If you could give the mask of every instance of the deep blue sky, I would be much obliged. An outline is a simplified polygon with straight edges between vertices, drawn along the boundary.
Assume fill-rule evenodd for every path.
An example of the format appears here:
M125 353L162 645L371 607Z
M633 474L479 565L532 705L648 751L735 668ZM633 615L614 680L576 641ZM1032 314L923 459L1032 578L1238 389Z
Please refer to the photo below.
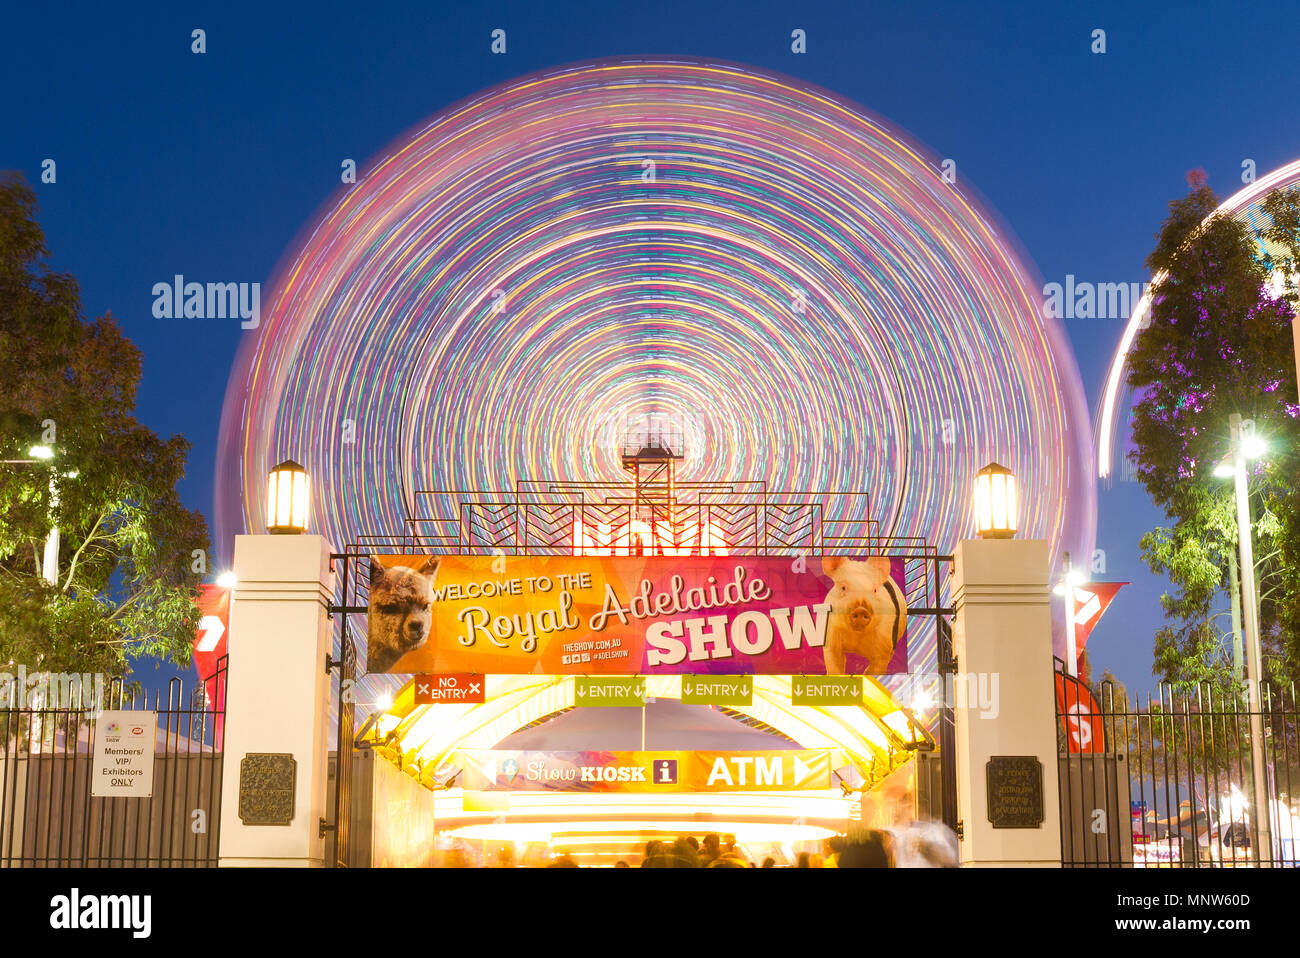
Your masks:
M1202 166L1221 196L1240 188L1241 160L1253 157L1261 174L1300 155L1300 130L1293 107L1300 43L1294 4L1261 2L1204 9L1184 3L1011 4L746 2L552 3L486 1L460 4L315 4L290 14L268 4L156 5L92 4L9 8L0 35L0 169L20 169L36 187L54 268L78 277L88 317L111 310L146 356L138 417L161 434L183 433L194 445L182 498L211 517L214 459L222 396L240 332L237 322L156 320L151 313L153 284L180 272L196 279L265 283L290 241L336 187L342 158L363 162L408 128L457 99L504 80L555 64L616 55L680 54L723 58L799 76L859 102L947 156L1011 226L1046 281L1134 282L1149 279L1142 265L1170 200L1185 192L1185 171ZM1147 573L1138 556L1137 537L1161 519L1137 484L1118 482L1099 493L1098 546L1107 552L1107 579L1132 579L1094 634L1089 650L1132 686L1147 688L1162 582ZM1095 406L1122 320L1067 320L1090 403ZM497 26L508 30L509 53L491 56L488 35ZM40 185L41 161L56 159L58 183ZM790 53L790 31L807 30L807 54ZM191 54L191 29L207 31L207 54ZM1106 30L1106 54L1090 52L1092 29Z

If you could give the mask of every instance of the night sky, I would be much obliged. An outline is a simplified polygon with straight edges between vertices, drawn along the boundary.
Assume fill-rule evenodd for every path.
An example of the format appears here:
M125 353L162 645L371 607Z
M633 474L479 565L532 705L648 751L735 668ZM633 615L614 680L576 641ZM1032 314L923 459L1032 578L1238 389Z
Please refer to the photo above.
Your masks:
M956 164L1012 229L1045 282L1145 282L1144 262L1170 201L1186 192L1185 172L1201 166L1222 198L1241 188L1242 160L1253 159L1260 175L1300 156L1300 132L1293 105L1300 40L1293 4L1262 2L1209 10L1194 5L1105 3L1070 10L1056 4L978 4L657 3L653 4L506 3L495 1L398 9L382 4L316 4L292 14L249 3L130 10L124 5L63 5L56 11L10 8L0 38L0 70L8 94L0 104L0 169L20 170L37 190L53 268L77 276L87 317L111 311L145 356L137 416L162 436L180 432L194 444L182 499L211 517L217 434L226 381L241 333L237 320L162 320L152 317L152 286L174 277L265 284L299 232L337 187L342 159L365 161L409 128L463 96L548 66L619 55L685 55L721 58L807 79L882 115ZM1138 537L1162 519L1138 484L1118 481L1099 490L1098 547L1106 551L1106 579L1130 580L1089 642L1095 667L1108 666L1132 687L1149 687L1152 635L1162 620L1158 600L1165 583L1148 574L1137 551ZM1065 320L1094 413L1123 318ZM508 54L490 54L490 32L507 30ZM807 31L808 53L790 52L790 32ZM206 30L207 53L191 54L191 30ZM57 183L41 184L41 162L57 162ZM1093 29L1106 30L1106 54L1091 53Z

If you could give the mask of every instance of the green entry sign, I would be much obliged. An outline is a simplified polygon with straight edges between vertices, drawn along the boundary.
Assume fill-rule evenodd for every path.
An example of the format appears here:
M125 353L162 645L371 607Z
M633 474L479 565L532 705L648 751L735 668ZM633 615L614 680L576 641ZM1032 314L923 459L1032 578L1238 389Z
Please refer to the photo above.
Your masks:
M792 677L792 704L821 706L830 705L861 705L863 701L863 680L861 676L831 676L797 675Z
M579 706L622 706L641 707L645 705L646 691L646 681L644 677L597 677L577 676L575 680L575 704Z
M683 704L723 705L751 705L753 698L753 675L699 675L683 674L682 679L682 693L681 700Z

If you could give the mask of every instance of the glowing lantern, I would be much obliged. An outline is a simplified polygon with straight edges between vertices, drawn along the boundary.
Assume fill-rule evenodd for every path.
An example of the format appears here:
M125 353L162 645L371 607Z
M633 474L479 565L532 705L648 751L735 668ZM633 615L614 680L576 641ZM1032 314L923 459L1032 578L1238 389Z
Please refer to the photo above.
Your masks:
M1013 538L1017 530L1018 500L1015 475L1007 468L997 463L990 463L976 474L974 497L977 531L981 538Z
M270 471L268 481L267 518L269 532L273 534L300 534L306 532L309 500L308 475L304 467L292 460L285 460Z

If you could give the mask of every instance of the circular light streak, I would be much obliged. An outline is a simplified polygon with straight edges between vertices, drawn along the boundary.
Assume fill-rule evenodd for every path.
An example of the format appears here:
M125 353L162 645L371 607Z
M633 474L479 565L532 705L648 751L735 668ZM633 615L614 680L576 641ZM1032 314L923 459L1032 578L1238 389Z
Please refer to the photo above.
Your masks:
M971 487L979 467L996 459L1017 473L1024 495L1021 536L1048 540L1051 554L1091 551L1095 520L1091 432L1077 368L1058 320L1043 318L1039 283L1007 230L964 182L946 183L939 160L901 130L840 97L798 81L731 64L673 59L583 63L516 79L448 108L394 143L331 201L283 261L259 329L237 358L223 413L216 526L223 549L235 533L265 528L263 486L269 465L290 456L308 466L315 490L309 526L337 545L400 532L417 488L501 489L527 478L622 482L617 440L628 422L664 416L684 425L688 446L678 474L683 480L763 479L774 489L865 493L883 534L921 536L944 551L975 532ZM934 667L932 638L912 667Z

